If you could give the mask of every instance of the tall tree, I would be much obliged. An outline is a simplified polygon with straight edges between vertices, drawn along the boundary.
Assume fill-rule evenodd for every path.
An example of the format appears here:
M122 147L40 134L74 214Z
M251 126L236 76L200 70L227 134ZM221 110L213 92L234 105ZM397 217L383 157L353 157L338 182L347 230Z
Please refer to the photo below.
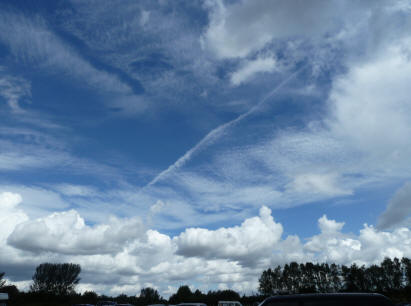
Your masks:
M333 263L333 264L330 265L330 283L332 284L331 288L331 292L338 292L342 289L341 272L341 268L340 266Z
M396 258L395 257L393 261L389 257L385 258L381 264L381 268L383 272L383 276L384 286L383 290L385 291L389 291L397 289L400 289L402 276L400 261Z
M79 275L81 271L80 265L76 264L69 263L59 264L48 263L44 263L37 266L35 274L33 276L33 283L30 288L32 292L40 292L52 294L57 295L66 295L74 292L74 287L78 284L80 280Z
M160 295L157 290L149 287L141 289L140 294L140 300L146 305L159 303L162 299L160 296Z
M342 272L345 282L345 289L348 291L356 292L360 292L367 291L366 284L365 271L365 267L364 265L360 267L356 264L354 263L349 267L343 266L342 268Z
M0 274L0 288L4 287L6 283L6 280L4 279L3 278L5 274L6 273L2 272Z
M268 270L264 270L261 275L259 279L259 289L258 287L259 292L263 295L270 295L274 294L274 289L272 286L271 277L272 279L272 270L269 268Z
M193 294L191 290L188 285L182 285L184 286L180 286L176 293L171 296L169 300L169 303L172 304L176 304L184 302L191 302L193 298Z
M402 269L403 279L404 286L410 286L411 284L411 260L408 258L403 257L401 260L401 265Z
M98 294L93 291L86 291L82 294L82 298L84 302L91 304L96 304L98 299Z
M302 278L300 267L297 262L291 262L289 265L289 275L290 281L289 283L291 291L290 289L290 291L294 293L298 293L300 288L301 288Z
M370 265L366 270L366 277L367 287L368 291L375 292L380 292L383 290L384 286L384 282L383 271L381 267L377 265Z
M282 275L282 270L280 266L277 266L274 270L270 269L270 268L264 271L263 272L259 280L259 289L260 294L265 295L271 295L276 294L281 290L283 290Z
M315 278L314 276L315 272L314 264L308 261L305 265L303 264L300 265L301 270L303 275L302 276L302 287L299 292L313 293L317 292L317 288Z

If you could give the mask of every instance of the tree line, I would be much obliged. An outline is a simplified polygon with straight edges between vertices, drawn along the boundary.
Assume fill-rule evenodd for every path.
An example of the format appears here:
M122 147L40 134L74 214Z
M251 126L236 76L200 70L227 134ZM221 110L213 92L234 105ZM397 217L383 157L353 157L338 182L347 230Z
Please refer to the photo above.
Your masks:
M255 305L268 296L279 294L340 292L375 292L382 293L397 301L411 300L411 260L407 258L397 259L385 258L379 265L361 266L354 264L349 266L325 263L301 263L293 262L263 271L259 279L258 293L247 296L241 296L233 290L220 290L203 293L199 290L192 291L188 285L183 285L167 300L162 297L157 290L149 287L141 289L139 295L129 296L123 294L113 297L98 294L92 291L87 291L81 294L75 291L75 287L79 282L81 269L80 265L69 263L58 264L44 263L38 266L33 276L29 292L21 292L13 285L7 285L4 279L4 273L0 273L0 292L8 292L11 299L10 305L51 305L96 304L100 301L111 300L120 303L127 303L139 306L153 304L176 304L186 302L202 302L210 306L215 305L222 300L232 300L239 301L244 305Z
M263 271L259 280L259 292L263 295L271 295L287 293L322 293L345 292L375 292L387 294L397 293L410 291L411 285L411 260L407 258L397 259L385 258L379 265L361 266L354 263L350 266L324 263L301 263L293 262Z
M80 279L81 266L77 264L67 263L44 263L38 265L32 278L33 281L28 292L20 292L16 286L12 285L6 285L4 278L4 273L0 273L0 292L5 292L9 294L10 298L9 305L29 306L52 305L96 304L100 301L105 301L109 300L124 304L128 303L138 306L145 306L151 304L176 304L186 302L201 302L210 305L217 305L218 301L225 300L232 300L243 301L245 305L255 303L260 300L260 296L241 297L238 293L232 290L227 290L209 291L205 294L198 290L192 291L188 285L184 285L180 286L175 294L171 295L168 300L164 299L157 290L149 287L141 289L139 295L129 296L123 294L113 297L98 294L92 291L87 291L81 294L74 290Z

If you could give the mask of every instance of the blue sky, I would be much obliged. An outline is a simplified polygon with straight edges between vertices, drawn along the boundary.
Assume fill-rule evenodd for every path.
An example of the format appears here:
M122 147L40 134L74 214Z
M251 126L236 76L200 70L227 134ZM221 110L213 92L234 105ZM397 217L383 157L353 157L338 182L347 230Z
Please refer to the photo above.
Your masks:
M79 263L83 266L83 281L78 289L110 294L136 294L142 287L153 286L166 297L182 284L191 284L203 290L229 288L248 293L256 290L259 274L268 267L293 260L367 264L378 262L386 256L411 256L410 205L411 104L408 85L411 80L411 38L409 34L411 6L410 1L261 1L234 1L212 0L179 2L167 1L3 1L0 5L0 203L2 224L0 270L5 271L9 281L27 289L35 266L46 261L67 261Z

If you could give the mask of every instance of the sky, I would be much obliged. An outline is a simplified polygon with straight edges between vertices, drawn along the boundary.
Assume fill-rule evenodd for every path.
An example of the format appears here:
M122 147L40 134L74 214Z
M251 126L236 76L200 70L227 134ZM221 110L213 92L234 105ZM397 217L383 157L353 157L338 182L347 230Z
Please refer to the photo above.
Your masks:
M37 1L8 0L0 2L0 272L5 272L9 283L28 291L36 265L46 262L69 262L81 264L82 270L78 291L93 290L100 294L138 294L143 287L153 287L166 298L184 284L202 290L232 289L245 294L257 293L259 277L264 269L293 261L367 265L380 262L386 257L411 257L411 91L411 0L309 0L257 0Z

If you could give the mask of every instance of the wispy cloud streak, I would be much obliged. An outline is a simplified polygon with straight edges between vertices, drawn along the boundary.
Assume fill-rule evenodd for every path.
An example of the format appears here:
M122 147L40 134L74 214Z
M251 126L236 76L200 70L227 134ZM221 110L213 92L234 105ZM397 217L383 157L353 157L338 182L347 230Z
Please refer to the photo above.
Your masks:
M246 112L240 115L234 119L219 126L212 130L199 142L182 156L174 163L151 180L144 188L149 187L155 184L161 180L174 171L180 168L188 162L193 156L195 154L203 150L213 143L223 135L226 131L256 112L274 95L284 86L300 73L307 66L303 66L303 67L293 73L284 80L272 90L255 105Z

